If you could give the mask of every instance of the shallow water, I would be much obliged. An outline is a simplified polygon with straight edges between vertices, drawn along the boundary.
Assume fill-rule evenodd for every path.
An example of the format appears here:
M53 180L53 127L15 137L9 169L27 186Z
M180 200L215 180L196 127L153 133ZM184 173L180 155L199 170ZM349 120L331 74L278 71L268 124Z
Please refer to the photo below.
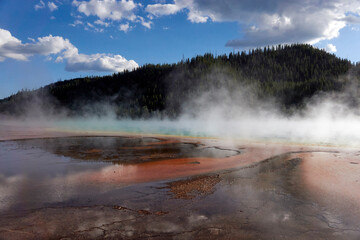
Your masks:
M18 141L18 143L24 148L28 147L41 149L59 156L70 157L75 160L83 160L103 162L111 162L115 164L133 164L166 159L202 157L209 158L221 158L233 156L239 154L240 150L228 149L223 149L204 145L197 142L182 142L178 140L165 140L157 138L143 137L68 137L64 138L59 138L37 139Z
M77 203L92 202L97 194L138 182L144 182L140 164L155 162L159 165L161 160L182 159L191 159L186 163L190 169L194 167L200 162L190 160L197 157L216 158L222 158L240 154L238 150L221 149L202 145L198 143L186 143L174 140L163 140L155 138L102 137L68 137L62 138L35 139L0 142L0 185L1 189L0 198L0 208L3 212L48 206L54 204L61 204L71 200L71 204ZM156 178L161 180L161 175Z
M112 238L121 239L318 239L360 239L359 215L350 212L343 215L341 208L331 203L324 203L316 198L304 179L302 167L307 155L303 153L282 153L255 163L226 169L215 163L242 156L251 158L250 149L233 146L229 148L221 148L216 145L192 140L129 137L68 137L60 138L38 139L0 142L0 239L47 239L51 238L100 239ZM262 150L272 154L271 148ZM325 151L322 156L335 153Z

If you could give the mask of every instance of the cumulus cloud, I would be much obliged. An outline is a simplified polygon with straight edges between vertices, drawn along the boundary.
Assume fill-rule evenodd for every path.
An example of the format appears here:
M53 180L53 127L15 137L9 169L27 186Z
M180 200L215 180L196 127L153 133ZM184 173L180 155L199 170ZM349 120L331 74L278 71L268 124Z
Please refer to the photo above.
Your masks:
M105 27L109 27L110 25L110 23L103 21L99 19L94 22L94 23L98 25L104 26Z
M48 9L49 7L50 11L54 11L58 9L58 6L53 2L48 2Z
M188 20L195 23L202 23L207 22L210 16L209 16L205 13L203 13L201 9L196 7L194 0L175 0L173 4L160 4L162 3L151 4L147 5L146 9L145 10L152 15L158 17L160 16L176 14L182 10L188 10Z
M148 29L151 29L151 25L153 24L152 21L146 21L143 17L139 16L138 15L136 22L138 22L143 26Z
M332 53L335 53L337 50L335 45L331 44L327 44L325 48L325 51Z
M37 10L45 8L45 3L41 0L40 1L40 2L34 6L34 9Z
M360 24L360 5L358 0L331 0L327 1L317 0L295 0L291 1L285 0L271 0L267 1L259 0L246 0L242 1L234 0L174 0L174 2L163 4L159 3L147 5L145 10L153 16L158 17L166 15L176 14L181 11L186 11L189 21L197 23L201 23L209 21L218 22L236 22L241 25L244 32L244 38L227 41L227 46L237 48L255 47L276 44L299 42L303 42L313 44L323 40L329 40L338 37L340 29L344 28L348 24Z
M74 23L68 25L75 27L78 25L82 25L84 23L80 20L75 20Z
M122 24L119 26L119 30L121 31L128 32L130 29L131 31L131 28L129 24L130 23L125 23L127 24Z
M85 28L83 29L88 30L92 30L96 32L102 32L105 30L102 28L98 28L92 24L88 22L87 21Z
M139 5L132 0L123 0L119 1L113 0L104 0L100 1L96 0L90 0L89 2L85 1L80 1L74 0L72 5L76 6L78 11L86 15L86 16L90 16L90 15L99 17L101 20L108 19L119 21L120 20L125 19L133 21L136 19L135 10Z
M208 21L209 17L207 16L203 16L203 15L200 11L194 10L190 10L188 14L188 20L192 21L190 22L199 23L204 23Z
M18 39L12 36L10 32L4 29L0 29L0 61L3 61L8 58L25 61L30 57L34 55L42 55L47 56L52 55L56 55L56 62L66 61L66 70L75 72L80 71L94 71L115 72L119 72L125 70L131 70L138 67L138 65L135 61L126 59L120 55L104 54L94 54L88 55L79 53L78 50L69 40L62 37L49 35L50 36L40 37L36 40L33 39L30 43L23 43Z
M169 15L170 15L174 14L178 12L182 9L179 5L175 4L151 4L153 5L149 5L146 7L146 11L156 16Z
M77 54L67 59L66 68L67 71L75 72L80 71L89 71L112 72L120 72L127 69L132 70L138 67L138 64L132 60L128 60L123 57L119 55L105 54L95 54L89 55L81 54Z
M136 3L132 0L103 0L101 1L97 0L83 1L73 0L73 5L76 6L78 11L88 17L93 16L99 18L93 23L107 27L113 22L121 22L119 30L126 32L132 29L128 26L129 22L138 23L150 30L152 26L152 21L139 15L136 15L136 11L143 8L143 5L139 3Z
M40 0L40 2L34 6L34 8L35 10L44 9L46 6L45 2L42 0ZM47 3L47 6L51 12L52 12L58 9L58 7L55 3L50 1L50 2Z

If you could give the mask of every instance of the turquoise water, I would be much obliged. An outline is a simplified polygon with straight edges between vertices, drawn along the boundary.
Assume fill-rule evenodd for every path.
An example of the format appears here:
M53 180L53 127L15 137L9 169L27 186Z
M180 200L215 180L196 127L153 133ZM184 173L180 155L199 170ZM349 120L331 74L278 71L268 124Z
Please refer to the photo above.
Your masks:
M63 121L59 121L56 123L56 127L62 129L72 131L102 131L111 133L112 132L124 132L128 133L149 134L175 135L182 136L207 137L216 137L217 134L209 132L205 130L193 123L191 124L175 122L176 121L158 121L126 120L121 120L117 121L109 120L98 120L81 120Z
M55 128L71 131L83 131L87 132L94 131L113 133L159 134L164 135L174 135L181 136L225 138L241 140L264 141L292 143L330 145L353 146L360 147L360 136L358 133L360 130L360 125L355 121L334 121L330 122L316 121L312 121L304 119L295 121L287 119L274 120L268 119L266 122L261 119L214 121L205 118L200 120L188 119L182 119L174 121L170 120L157 120L153 119L147 120L119 120L104 117L103 118L60 120L55 122Z

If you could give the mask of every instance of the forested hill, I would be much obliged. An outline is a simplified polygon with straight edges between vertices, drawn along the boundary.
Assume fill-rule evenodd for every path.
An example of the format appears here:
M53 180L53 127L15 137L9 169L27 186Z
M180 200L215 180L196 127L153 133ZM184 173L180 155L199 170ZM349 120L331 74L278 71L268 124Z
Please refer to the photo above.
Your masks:
M101 106L105 103L113 109L119 117L140 117L157 115L175 117L180 113L182 104L189 96L193 96L209 89L223 87L232 89L236 86L252 86L258 98L275 97L285 109L301 106L304 99L312 96L318 91L339 91L343 88L346 81L338 80L354 67L351 62L308 45L299 44L285 46L269 47L249 51L216 56L207 54L189 59L185 59L178 63L157 65L147 64L131 72L127 71L103 77L88 77L56 82L36 90L24 90L0 101L0 114L22 115L29 108L29 104L40 106L44 110L51 109L54 113L59 109L65 109L68 115L90 114L99 110L95 106Z

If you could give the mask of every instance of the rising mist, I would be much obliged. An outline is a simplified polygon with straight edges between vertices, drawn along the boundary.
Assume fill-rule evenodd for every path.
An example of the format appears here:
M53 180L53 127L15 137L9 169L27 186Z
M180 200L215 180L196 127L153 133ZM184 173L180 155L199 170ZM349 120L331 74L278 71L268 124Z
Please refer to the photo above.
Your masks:
M242 85L237 84L231 77L222 70L214 68L206 77L211 84L204 87L198 87L181 100L180 113L176 118L169 118L163 113L143 118L134 119L118 116L118 108L106 101L83 105L83 111L81 115L71 116L66 109L60 108L56 105L56 101L43 94L32 97L31 101L23 107L24 112L19 119L12 116L2 115L2 124L16 126L36 128L47 128L72 131L84 131L125 132L145 134L162 134L186 136L200 136L250 140L256 141L263 140L310 143L356 145L360 145L360 137L358 133L360 129L360 124L358 81L353 72L341 77L338 81L345 81L344 90L339 92L320 92L305 100L301 108L288 109L284 111L279 99L275 97L259 97L257 93L257 85L249 82ZM166 105L173 105L169 101Z

